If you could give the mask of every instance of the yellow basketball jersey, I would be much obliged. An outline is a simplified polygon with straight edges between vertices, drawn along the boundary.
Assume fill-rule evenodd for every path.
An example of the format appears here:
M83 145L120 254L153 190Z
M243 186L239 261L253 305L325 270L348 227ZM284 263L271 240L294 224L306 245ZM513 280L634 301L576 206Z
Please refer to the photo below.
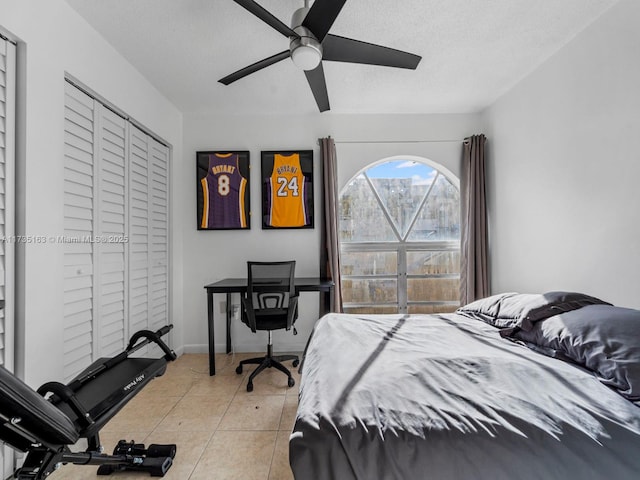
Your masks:
M288 156L275 153L272 173L269 180L270 186L269 190L270 208L268 224L274 227L298 227L307 225L307 217L305 201L305 178L300 166L299 154L295 153Z

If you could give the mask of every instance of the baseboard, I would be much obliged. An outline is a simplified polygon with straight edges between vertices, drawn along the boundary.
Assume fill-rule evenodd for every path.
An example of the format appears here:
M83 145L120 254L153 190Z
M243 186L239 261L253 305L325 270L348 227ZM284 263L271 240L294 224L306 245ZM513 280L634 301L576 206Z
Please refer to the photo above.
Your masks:
M206 344L194 344L190 345L185 345L183 349L185 354L197 354L208 353L208 345Z
M182 356L185 352L184 346L180 347L172 350L176 353L177 358L178 357Z

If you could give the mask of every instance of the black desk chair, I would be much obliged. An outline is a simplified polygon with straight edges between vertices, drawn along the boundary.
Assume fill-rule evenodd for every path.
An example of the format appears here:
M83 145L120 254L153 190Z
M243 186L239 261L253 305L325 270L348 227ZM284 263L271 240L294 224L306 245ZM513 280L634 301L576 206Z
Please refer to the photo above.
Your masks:
M293 359L293 368L299 364L299 358L295 355L287 355L273 356L272 351L272 331L278 329L291 330L298 314L297 304L298 298L295 292L294 276L295 272L295 261L275 262L247 262L248 270L248 288L246 297L242 298L243 311L242 320L254 333L259 330L268 330L268 340L267 353L265 357L253 358L241 361L237 368L235 373L242 374L244 364L257 364L258 366L250 375L247 385L247 392L253 391L253 379L264 369L274 367L288 376L288 386L292 387L296 384L290 372L281 362Z

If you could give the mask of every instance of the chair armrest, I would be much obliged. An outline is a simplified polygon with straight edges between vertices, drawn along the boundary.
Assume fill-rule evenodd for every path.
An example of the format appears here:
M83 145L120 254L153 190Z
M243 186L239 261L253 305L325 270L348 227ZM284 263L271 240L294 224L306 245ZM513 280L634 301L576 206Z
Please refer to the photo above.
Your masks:
M253 333L256 333L256 319L255 312L253 306L252 300L247 298L247 296L242 296L241 299L242 305L244 309L246 322L245 322L250 328Z
M290 330L293 324L297 317L298 299L298 295L289 297L289 302L287 320L287 330Z

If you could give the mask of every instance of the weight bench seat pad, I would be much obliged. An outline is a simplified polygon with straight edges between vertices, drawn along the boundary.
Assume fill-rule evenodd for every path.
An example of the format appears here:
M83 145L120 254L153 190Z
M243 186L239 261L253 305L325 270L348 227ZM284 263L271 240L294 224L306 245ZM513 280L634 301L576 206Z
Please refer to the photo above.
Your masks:
M134 396L152 379L165 373L167 363L164 358L127 358L110 368L101 372L94 378L87 381L75 391L75 397L86 410L95 423L88 427L66 403L61 403L57 405L60 410L70 417L80 432L80 437L87 437L96 433ZM75 378L78 379L86 376L109 359L103 358L96 361Z
M79 434L75 425L66 415L19 379L9 372L5 368L0 366L0 414L8 420L20 417L19 427L30 432L37 432L35 436L38 440L57 444L74 444L79 438ZM3 426L3 440L9 441L4 436L11 433Z

